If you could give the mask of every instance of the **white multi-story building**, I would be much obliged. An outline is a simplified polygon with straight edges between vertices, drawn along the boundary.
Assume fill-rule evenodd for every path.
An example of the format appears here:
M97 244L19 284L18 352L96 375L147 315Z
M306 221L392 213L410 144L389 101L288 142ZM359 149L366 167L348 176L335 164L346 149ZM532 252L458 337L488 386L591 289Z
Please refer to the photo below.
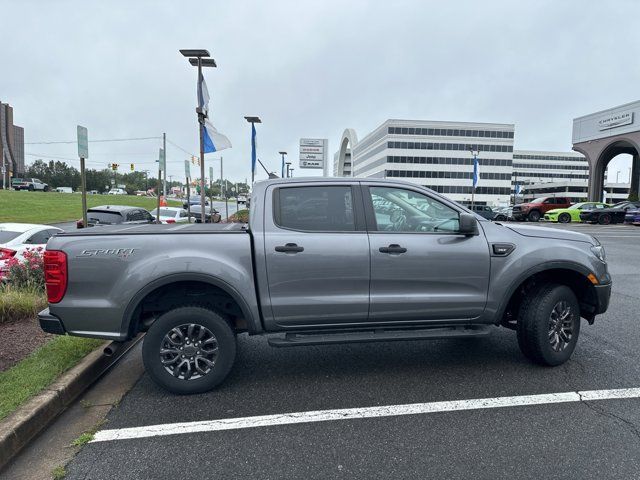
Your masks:
M561 182L569 183L586 184L589 174L589 167L586 159L582 154L574 152L533 151L529 150L515 150L513 154L513 167L512 190L515 190L515 184L521 185L523 191L527 191L527 185Z
M340 150L334 155L334 175L339 176L398 178L428 187L458 202L467 203L471 201L473 186L473 158L470 150L478 151L480 177L475 190L474 199L476 204L504 205L509 203L511 191L514 132L514 124L450 122L409 120L388 120L359 141L352 129L346 129L340 142Z

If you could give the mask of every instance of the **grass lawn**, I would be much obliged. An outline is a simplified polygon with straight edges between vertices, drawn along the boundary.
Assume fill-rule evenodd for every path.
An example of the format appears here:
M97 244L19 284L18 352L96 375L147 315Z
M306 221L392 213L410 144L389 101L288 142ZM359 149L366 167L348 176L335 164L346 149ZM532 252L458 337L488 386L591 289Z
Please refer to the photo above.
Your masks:
M0 420L4 418L26 401L41 391L57 379L60 375L74 366L85 356L104 342L104 340L89 339L69 336L59 336L44 345L16 365L0 374Z
M82 218L81 194L68 194L53 192L39 192L0 190L0 223L9 222L32 223L51 223L73 221ZM150 197L107 195L87 195L87 203L88 207L110 204L135 206L151 210L157 206L157 199ZM167 200L168 206L181 206L180 202Z

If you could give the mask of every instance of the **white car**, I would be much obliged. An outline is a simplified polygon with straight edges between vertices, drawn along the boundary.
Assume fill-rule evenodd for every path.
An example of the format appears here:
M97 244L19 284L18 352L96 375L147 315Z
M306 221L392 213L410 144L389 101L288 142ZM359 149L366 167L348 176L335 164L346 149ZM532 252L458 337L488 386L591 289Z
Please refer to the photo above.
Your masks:
M108 195L127 195L126 191L124 189L120 188L113 188L109 190Z
M54 235L58 233L63 233L62 229L48 225L29 224L21 223L0 223L0 279L9 267L6 266L8 259L15 258L20 261L24 261L24 253L29 249L45 248L48 240Z
M171 223L186 223L189 221L187 212L185 209L178 207L160 207L160 220L162 224ZM155 219L157 214L157 209L153 209L150 213Z

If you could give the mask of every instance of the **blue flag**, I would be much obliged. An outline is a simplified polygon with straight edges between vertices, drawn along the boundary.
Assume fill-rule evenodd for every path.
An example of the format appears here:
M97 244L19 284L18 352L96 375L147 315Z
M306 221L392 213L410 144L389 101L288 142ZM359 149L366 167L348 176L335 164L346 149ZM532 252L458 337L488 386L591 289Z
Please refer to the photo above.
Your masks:
M252 122L252 130L251 143L252 151L251 155L252 163L252 172L255 172L256 160L256 131L255 126Z
M232 147L230 140L224 135L218 132L212 124L207 120L205 120L205 124L202 126L203 130L203 135L204 153L210 153L220 151Z
M473 188L475 189L479 179L479 163L477 157L478 156L474 156L474 160L473 179Z

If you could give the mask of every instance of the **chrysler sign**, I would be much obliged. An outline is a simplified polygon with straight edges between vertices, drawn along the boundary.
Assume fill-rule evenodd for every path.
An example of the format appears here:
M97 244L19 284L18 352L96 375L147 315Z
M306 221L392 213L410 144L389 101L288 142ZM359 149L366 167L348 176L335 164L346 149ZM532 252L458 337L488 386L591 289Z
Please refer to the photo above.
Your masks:
M304 168L323 169L327 159L328 141L327 139L307 138L301 138L299 145L299 167Z
M597 122L599 130L605 130L621 126L628 125L633 123L633 111L627 110L629 111L618 112L620 113L609 114L603 117L599 118Z

